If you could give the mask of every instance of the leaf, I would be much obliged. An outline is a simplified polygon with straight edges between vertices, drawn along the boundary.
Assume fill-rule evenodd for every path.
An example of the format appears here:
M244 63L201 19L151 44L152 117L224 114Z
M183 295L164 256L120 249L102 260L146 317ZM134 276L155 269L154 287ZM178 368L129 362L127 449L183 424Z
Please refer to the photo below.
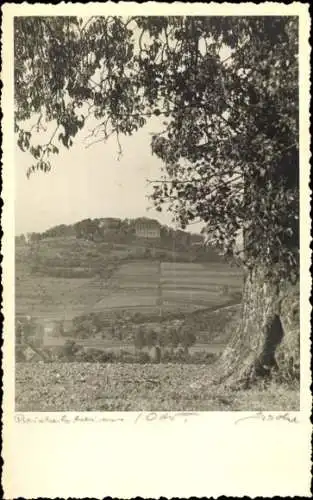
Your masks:
M163 205L185 226L194 219L204 222L227 252L236 229L247 223L254 235L246 252L249 260L261 259L267 264L280 258L288 271L296 248L289 252L285 242L278 244L273 234L288 236L289 213L294 222L292 239L298 232L299 202L288 195L288 189L299 193L299 178L291 173L299 171L298 88L298 20L289 16L280 17L278 21L265 16L249 17L201 17L193 18L136 16L128 27L119 17L94 17L79 34L78 26L85 25L77 18L36 18L19 16L15 20L15 126L17 145L24 151L29 150L38 161L42 158L42 151L38 150L31 133L20 128L40 110L48 123L55 121L64 126L64 132L59 133L58 139L65 148L70 148L77 133L86 127L88 115L105 125L105 134L133 135L151 117L167 116L161 134L152 138L151 150L163 163L167 181L175 181L170 188L155 190L153 200L160 210ZM197 56L193 51L195 35L197 39L210 40L207 52ZM221 45L231 54L222 62L219 52ZM43 161L49 153L56 154L60 151L51 145L46 148Z

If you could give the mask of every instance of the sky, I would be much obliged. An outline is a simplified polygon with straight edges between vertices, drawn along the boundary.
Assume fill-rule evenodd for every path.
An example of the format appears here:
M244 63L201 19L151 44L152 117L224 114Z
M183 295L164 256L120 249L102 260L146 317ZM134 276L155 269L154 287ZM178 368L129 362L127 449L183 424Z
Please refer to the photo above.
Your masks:
M134 218L144 216L158 219L162 224L172 225L172 216L167 212L160 213L153 209L152 204L146 197L150 188L146 179L160 179L162 162L150 153L151 132L159 131L160 123L152 122L131 137L121 137L122 156L118 161L118 146L115 138L111 138L105 143L99 143L86 147L88 130L84 130L77 138L72 148L68 150L60 146L60 153L52 158L53 169L48 173L36 172L28 179L26 175L27 168L34 163L30 154L21 152L17 146L15 153L15 233L40 232L59 224L70 224L86 218L114 217L125 218ZM192 232L200 231L201 226L196 224L189 227Z
M164 210L161 214L152 208L152 202L147 199L149 187L146 179L160 179L162 162L151 154L151 133L160 131L161 121L154 117L146 126L131 137L121 137L120 141L123 149L123 155L118 162L118 146L115 138L111 138L105 143L98 143L86 148L86 137L89 131L85 129L77 136L72 148L67 150L61 146L59 155L53 157L53 170L48 173L33 173L28 180L26 174L27 168L33 164L33 156L22 152L16 146L15 155L15 234L31 232L40 232L59 224L70 224L86 218L114 217L125 218L148 217L157 219L163 224L175 226L172 222L172 215ZM220 53L221 59L228 59L231 52L229 48L223 47ZM202 224L192 224L186 229L197 233L202 228ZM49 136L40 140L43 144L48 142Z

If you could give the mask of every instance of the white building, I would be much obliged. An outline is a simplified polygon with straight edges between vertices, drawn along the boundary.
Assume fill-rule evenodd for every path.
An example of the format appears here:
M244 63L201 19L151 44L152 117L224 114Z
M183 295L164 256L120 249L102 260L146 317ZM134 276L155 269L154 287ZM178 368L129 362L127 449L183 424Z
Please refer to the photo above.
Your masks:
M116 218L104 218L106 219L101 219L99 222L99 228L103 230L105 232L119 228L119 227L121 223L120 219Z
M149 238L156 239L160 238L160 226L158 222L153 220L145 219L144 219L137 222L135 228L135 232L137 237L140 238Z

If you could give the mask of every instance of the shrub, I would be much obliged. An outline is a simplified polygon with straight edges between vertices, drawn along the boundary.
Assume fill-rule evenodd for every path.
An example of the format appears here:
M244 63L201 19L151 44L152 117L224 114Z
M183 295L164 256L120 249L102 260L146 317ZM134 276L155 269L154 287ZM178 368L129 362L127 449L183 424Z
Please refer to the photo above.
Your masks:
M195 344L196 340L196 336L194 332L188 326L184 326L179 332L179 342L184 348L186 353L191 346Z
M115 360L115 353L111 351L104 351L100 349L92 348L86 348L77 353L77 358L82 362L89 362L91 363L96 362L101 363L114 362Z
M162 362L173 362L175 357L175 353L172 351L168 349L164 349L162 352Z
M75 342L71 340L67 340L61 350L61 356L62 356L68 361L73 361L75 360L75 356L80 349L80 348Z
M176 349L179 344L180 338L180 334L178 329L174 327L172 327L166 332L167 334L167 344L173 348Z
M116 353L115 353L112 351L101 351L101 354L100 354L98 359L100 363L111 363L115 361L116 359Z
M54 346L52 347L47 347L45 348L45 352L49 357L52 362L58 361L62 361L66 360L64 352L64 346Z
M190 357L189 354L184 348L180 347L178 349L174 351L174 360L177 362L188 362Z
M136 362L136 359L138 359L138 355L135 354L126 350L120 350L116 358L118 362L127 363L132 363Z
M145 338L145 334L144 330L142 326L141 327L140 325L135 334L134 341L135 348L140 349L141 349L146 345Z
M145 332L145 345L149 347L153 347L156 344L157 340L157 334L155 330L151 329L149 329L149 330Z
M144 363L143 364L149 363L150 359L150 357L148 353L146 352L139 352L137 355L139 364L140 363Z

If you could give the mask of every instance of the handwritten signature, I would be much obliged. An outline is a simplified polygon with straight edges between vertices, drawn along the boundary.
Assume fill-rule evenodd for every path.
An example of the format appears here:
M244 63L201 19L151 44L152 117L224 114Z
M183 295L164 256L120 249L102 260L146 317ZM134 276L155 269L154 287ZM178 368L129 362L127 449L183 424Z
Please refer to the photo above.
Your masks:
M251 420L260 420L264 422L281 421L285 421L291 423L299 423L299 422L296 416L291 415L288 413L281 414L277 415L269 414L265 414L262 412L258 412L255 414L251 415L240 418L235 421L235 424L237 424L244 421Z

